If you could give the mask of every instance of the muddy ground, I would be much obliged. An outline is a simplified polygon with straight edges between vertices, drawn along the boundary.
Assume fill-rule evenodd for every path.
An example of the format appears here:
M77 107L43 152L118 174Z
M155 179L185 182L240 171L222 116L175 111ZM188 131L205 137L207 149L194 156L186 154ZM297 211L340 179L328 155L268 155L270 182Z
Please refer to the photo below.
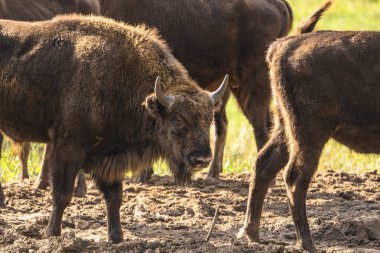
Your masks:
M266 200L263 214L261 234L263 244L248 244L247 240L234 240L235 235L243 224L248 188L249 174L223 176L217 181L205 181L202 175L195 179L193 184L186 188L178 188L168 176L154 176L152 181L147 185L132 184L128 179L124 183L124 197L121 213L125 242L113 246L106 241L107 236L105 205L103 200L96 189L90 183L88 196L84 198L74 198L64 214L62 236L44 239L43 234L49 218L51 197L49 192L31 188L32 182L5 184L7 209L0 209L0 252L224 252L302 252L295 244L295 235L293 223L289 214L284 186L279 180ZM344 173L326 172L315 177L308 195L308 208L309 220L316 245L320 252L380 252L380 175L373 172L360 176ZM209 242L204 242L217 205L220 207L220 215Z

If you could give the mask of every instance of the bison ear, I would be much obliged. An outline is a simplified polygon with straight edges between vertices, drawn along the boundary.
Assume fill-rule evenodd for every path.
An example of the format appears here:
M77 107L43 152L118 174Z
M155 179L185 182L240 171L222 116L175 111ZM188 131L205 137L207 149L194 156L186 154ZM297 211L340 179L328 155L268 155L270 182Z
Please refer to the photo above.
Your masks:
M150 114L155 117L159 115L162 115L166 110L166 108L160 104L160 103L156 97L155 95L151 95L149 96L148 96L143 104Z

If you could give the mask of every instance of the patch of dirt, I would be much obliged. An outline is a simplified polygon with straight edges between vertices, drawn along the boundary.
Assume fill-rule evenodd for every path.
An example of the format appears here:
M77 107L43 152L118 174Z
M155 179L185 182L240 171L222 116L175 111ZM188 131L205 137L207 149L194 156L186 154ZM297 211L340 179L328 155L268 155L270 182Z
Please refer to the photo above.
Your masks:
M279 176L277 184L267 196L264 207L261 230L262 244L249 244L247 239L236 240L235 236L243 225L248 191L249 174L223 175L220 180L203 180L204 175L195 179L191 186L184 188L176 186L170 177L153 176L153 180L146 185L135 184L128 180L124 182L124 195L121 216L125 242L114 245L107 242L107 234L105 204L101 195L90 183L87 198L74 198L64 213L62 236L47 239L43 237L51 209L50 192L32 189L32 182L6 184L4 188L7 208L0 210L0 252L163 252L304 252L296 245L294 226L288 210L285 188ZM312 182L307 201L309 221L316 246L320 252L380 252L380 175L374 172L361 176L344 173L337 173L330 171L316 176ZM209 243L204 241L218 205L220 213Z

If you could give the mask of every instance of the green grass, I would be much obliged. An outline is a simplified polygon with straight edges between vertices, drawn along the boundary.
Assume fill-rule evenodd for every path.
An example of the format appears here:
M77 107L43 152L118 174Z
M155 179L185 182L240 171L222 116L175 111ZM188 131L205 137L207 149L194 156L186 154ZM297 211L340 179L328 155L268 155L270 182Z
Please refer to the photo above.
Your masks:
M238 108L234 99L231 99L228 105L227 110L229 122L227 141L224 159L224 171L228 173L239 173L243 171L250 171L257 152L253 135L252 128ZM346 30L380 30L380 0L335 0L332 6L317 25L317 29ZM366 155L354 153L347 148L331 140L326 146L324 150L320 161L319 170L332 170L361 173L374 170L379 170L380 160L380 156L374 155ZM20 166L17 158L12 153L9 141L5 141L3 152L3 157L0 162L0 177L2 181L9 181L16 180L19 174ZM295 18L293 28L295 28L300 21L314 12L324 1L322 0L289 0L294 12ZM29 159L30 175L34 178L40 169L40 164L42 156L42 145L32 145L32 151ZM155 166L156 173L163 174L167 173L166 166L164 163L160 163Z

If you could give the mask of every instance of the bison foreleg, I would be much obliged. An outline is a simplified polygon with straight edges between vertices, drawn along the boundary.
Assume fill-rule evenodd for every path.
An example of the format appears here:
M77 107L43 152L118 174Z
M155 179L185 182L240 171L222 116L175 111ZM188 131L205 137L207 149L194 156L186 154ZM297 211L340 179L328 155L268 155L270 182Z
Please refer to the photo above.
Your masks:
M220 109L214 113L215 135L215 146L214 157L209 170L208 177L217 178L223 170L223 161L224 149L226 141L228 121L226 113L226 107L229 97L229 92L225 92L227 93L224 95Z
M114 243L118 243L123 241L123 235L121 227L120 218L120 208L122 200L122 185L121 181L117 181L113 183L108 183L98 178L97 177L96 182L99 189L104 195L106 202L107 209L108 233L108 240Z
M237 237L240 237L246 234L250 241L260 242L259 235L260 220L265 196L271 182L279 171L285 166L288 160L288 153L285 138L285 134L281 128L276 131L274 131L269 141L259 153L256 160L255 169L251 177L248 201L245 222L244 226Z
M70 202L74 191L74 185L76 176L83 162L84 157L79 150L70 145L71 146L59 147L52 147L51 166L50 165L51 173L52 199L52 212L46 232L46 237L57 236L61 234L61 224L64 211Z

